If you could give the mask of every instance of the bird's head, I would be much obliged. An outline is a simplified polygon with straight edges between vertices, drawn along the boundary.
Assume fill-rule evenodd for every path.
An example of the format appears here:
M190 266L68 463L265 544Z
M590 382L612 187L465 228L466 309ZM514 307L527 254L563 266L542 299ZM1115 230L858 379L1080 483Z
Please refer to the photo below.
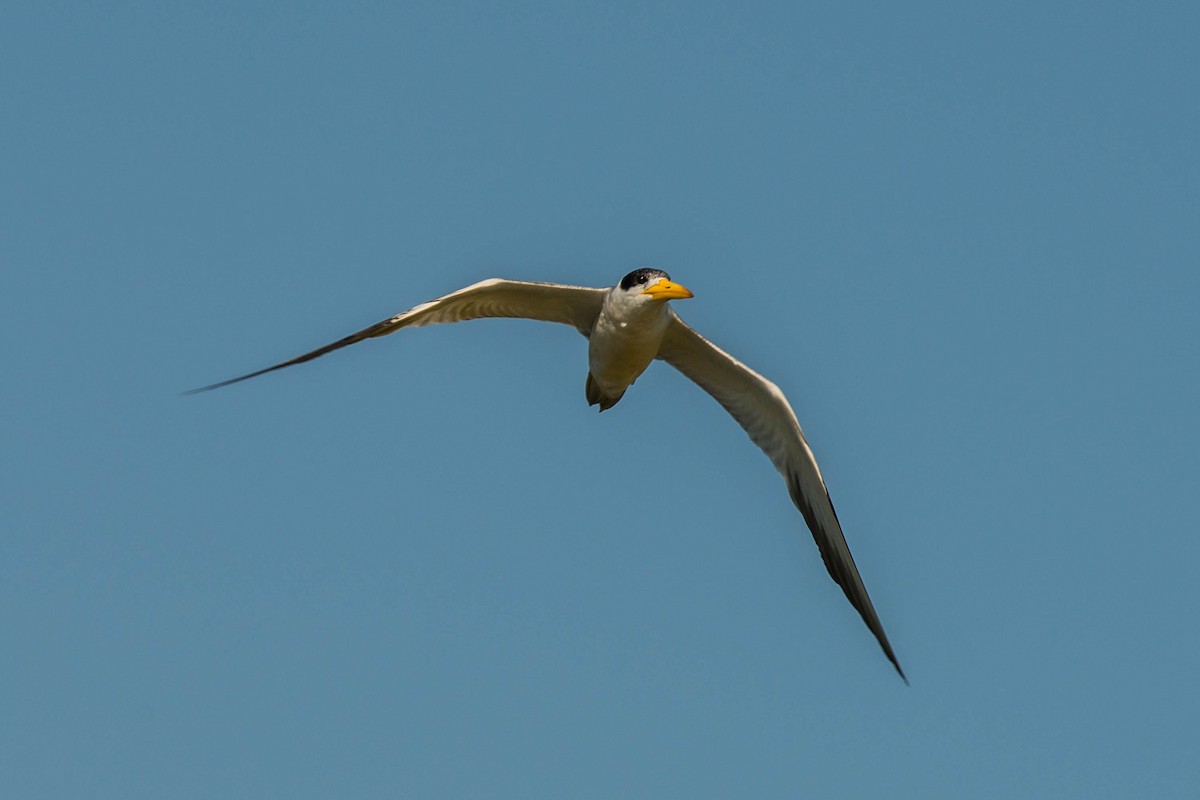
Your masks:
M643 301L663 302L674 299L684 299L694 297L693 293L685 287L672 281L667 273L661 270L650 268L641 268L627 274L618 285L617 290L632 300Z

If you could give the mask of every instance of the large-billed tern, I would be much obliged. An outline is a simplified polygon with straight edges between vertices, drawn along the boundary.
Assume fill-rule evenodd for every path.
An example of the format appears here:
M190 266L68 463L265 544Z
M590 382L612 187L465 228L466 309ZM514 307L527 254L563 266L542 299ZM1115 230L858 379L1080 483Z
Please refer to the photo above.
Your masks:
M568 324L589 339L589 368L585 388L587 402L603 411L613 407L654 359L665 360L711 395L727 410L775 465L814 537L827 570L865 622L899 675L907 681L889 642L852 557L820 471L790 404L777 386L715 346L682 321L666 301L693 297L692 292L658 269L642 268L629 273L615 286L607 289L490 278L403 312L339 340L279 364L188 392L195 393L219 388L306 361L366 339L387 335L403 328L491 317L521 318Z

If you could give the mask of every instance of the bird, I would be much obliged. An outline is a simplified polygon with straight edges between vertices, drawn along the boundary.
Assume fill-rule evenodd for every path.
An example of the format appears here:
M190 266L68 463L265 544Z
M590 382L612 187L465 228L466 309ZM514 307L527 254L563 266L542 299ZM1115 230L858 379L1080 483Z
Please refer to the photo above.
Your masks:
M906 685L908 681L890 643L851 554L820 469L789 401L777 386L703 337L679 317L668 301L693 298L693 293L660 269L643 267L626 274L615 286L604 288L490 278L414 307L312 351L259 370L185 392L190 395L213 390L306 362L350 345L407 328L485 318L522 318L570 325L588 339L588 372L584 386L587 403L603 412L614 407L654 360L664 360L714 398L736 421L782 475L791 498L805 520L829 574L840 587Z

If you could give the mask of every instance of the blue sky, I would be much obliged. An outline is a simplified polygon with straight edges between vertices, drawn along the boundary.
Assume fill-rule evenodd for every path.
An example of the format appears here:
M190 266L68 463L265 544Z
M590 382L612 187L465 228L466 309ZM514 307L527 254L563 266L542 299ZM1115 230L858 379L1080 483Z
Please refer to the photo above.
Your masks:
M6 3L0 21L0 248L4 379L0 383L0 782L9 797L1096 797L1195 797L1200 639L1196 632L1200 251L1200 65L1195 4L725 4ZM859 566L912 686L906 689L832 581L773 468L715 403L661 363L604 416L585 407L586 342L571 330L512 320L408 331L216 393L184 398L178 392L284 359L490 275L606 286L639 265L663 267L697 295L675 305L685 319L787 391L815 449Z

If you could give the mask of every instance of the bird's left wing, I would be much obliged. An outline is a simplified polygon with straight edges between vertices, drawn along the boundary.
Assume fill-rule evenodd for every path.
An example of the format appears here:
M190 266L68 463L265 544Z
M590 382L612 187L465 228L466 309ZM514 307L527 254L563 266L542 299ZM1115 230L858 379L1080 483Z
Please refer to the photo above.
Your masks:
M672 322L665 334L658 357L670 364L715 398L735 419L753 440L768 456L785 479L792 499L803 515L829 572L866 624L901 677L907 681L889 642L852 557L818 466L790 404L779 388L707 340L672 313Z
M294 358L254 372L185 392L191 394L219 388L314 359L325 354L369 338L384 336L402 328L456 322L488 317L522 318L568 324L587 337L601 307L605 289L536 282L514 281L494 278L485 280L403 312L336 341Z

